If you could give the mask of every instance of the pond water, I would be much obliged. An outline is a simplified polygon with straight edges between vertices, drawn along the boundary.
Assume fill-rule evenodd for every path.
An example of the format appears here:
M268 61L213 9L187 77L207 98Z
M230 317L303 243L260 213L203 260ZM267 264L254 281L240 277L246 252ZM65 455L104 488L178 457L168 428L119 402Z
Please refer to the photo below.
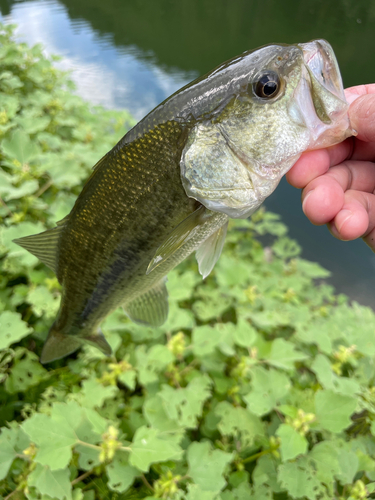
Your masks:
M60 67L71 70L79 94L92 102L111 108L126 108L138 119L180 87L224 61L248 49L272 42L304 42L314 38L325 38L332 44L338 58L345 86L375 82L375 67L373 60L375 45L375 3L362 0L313 0L309 2L266 0L128 0L31 0L23 2L0 0L0 22L16 23L19 38L31 44L42 43L47 53L63 55ZM266 207L279 214L290 229L290 235L298 241L303 249L303 257L320 263L332 272L331 282L337 289L362 303L375 307L375 256L362 241L341 242L334 239L325 227L313 227L301 212L300 191L292 188L283 180L277 190L266 202Z

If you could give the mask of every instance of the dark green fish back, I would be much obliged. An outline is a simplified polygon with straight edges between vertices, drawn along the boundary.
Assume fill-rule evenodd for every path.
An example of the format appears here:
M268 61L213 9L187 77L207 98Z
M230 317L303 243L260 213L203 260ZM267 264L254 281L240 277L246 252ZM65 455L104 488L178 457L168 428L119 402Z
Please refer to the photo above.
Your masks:
M61 309L55 327L65 334L82 334L88 324L92 327L98 323L108 311L135 293L137 277L144 275L155 250L165 239L177 224L194 210L197 202L187 197L181 184L179 163L182 128L177 122L170 121L156 126L143 136L117 150L112 150L101 160L83 190L66 222L60 238L58 253L57 276L63 287L63 297Z

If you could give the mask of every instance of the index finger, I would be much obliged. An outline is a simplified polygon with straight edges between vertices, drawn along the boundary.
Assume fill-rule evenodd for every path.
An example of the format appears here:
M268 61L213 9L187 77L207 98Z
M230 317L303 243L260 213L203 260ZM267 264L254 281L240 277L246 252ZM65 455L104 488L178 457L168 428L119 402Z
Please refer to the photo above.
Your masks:
M338 164L350 157L353 147L353 142L351 138L349 138L343 142L325 149L310 151L303 153L300 158L286 175L288 182L293 186L297 188L303 188L311 181L317 177L326 173L330 167Z
M375 84L363 84L365 85L361 85L350 87L346 89L345 90L345 96L348 103L350 104L359 97L363 95L370 94L375 94Z

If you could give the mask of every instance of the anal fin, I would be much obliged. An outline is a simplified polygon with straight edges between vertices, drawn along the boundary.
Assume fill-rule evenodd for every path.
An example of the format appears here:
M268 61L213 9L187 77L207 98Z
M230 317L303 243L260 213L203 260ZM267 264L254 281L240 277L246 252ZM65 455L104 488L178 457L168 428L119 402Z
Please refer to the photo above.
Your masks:
M124 306L124 310L133 322L155 327L161 326L166 321L168 314L168 292L163 278L161 281L157 283L154 287L138 297Z
M200 274L202 275L203 279L207 277L211 272L221 254L222 250L225 240L227 232L228 222L227 222L222 226L204 241L196 251L196 258L198 262L198 266Z

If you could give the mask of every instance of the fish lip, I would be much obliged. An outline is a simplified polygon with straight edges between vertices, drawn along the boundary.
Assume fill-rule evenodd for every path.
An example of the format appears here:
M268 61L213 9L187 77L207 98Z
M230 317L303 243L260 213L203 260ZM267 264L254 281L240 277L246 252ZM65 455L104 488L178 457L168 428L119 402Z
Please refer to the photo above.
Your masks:
M341 76L337 60L331 45L326 41L321 39L297 45L302 52L304 64L303 63L301 80L294 94L294 101L289 104L289 115L293 120L309 129L310 133L310 143L307 150L316 149L333 145L353 135L348 116L349 105L346 100ZM326 117L324 121L318 116L317 107L317 102L323 103L320 99L323 92L325 101L323 107ZM328 107L325 105L329 102Z
M346 103L344 88L338 64L337 59L331 46L326 40L321 39L297 45L302 51L305 65L311 77L315 78L319 83L320 85L324 86L327 90Z

